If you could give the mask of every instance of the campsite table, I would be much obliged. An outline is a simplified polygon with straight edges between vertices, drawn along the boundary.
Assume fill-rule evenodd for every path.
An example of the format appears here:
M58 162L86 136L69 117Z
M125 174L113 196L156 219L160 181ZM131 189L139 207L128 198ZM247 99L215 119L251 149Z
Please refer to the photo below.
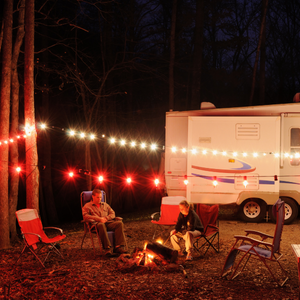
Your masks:
M298 269L298 273L299 283L300 283L300 244L291 244L293 250L296 258L297 260ZM300 298L300 285L299 286L299 300Z

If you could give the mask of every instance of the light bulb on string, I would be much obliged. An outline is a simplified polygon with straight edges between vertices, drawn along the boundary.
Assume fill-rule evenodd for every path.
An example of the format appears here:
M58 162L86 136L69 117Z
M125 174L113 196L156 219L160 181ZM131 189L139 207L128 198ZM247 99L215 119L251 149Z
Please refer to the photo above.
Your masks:
M123 146L127 143L126 142L124 139L120 141L120 145Z
M146 143L141 143L141 147L142 149L146 148Z
M136 146L136 142L134 141L133 141L130 143L131 147L135 147Z
M21 172L21 168L20 167L16 167L16 170L19 174Z
M215 175L213 178L213 182L212 182L214 187L216 187L218 184L217 178Z
M151 146L151 150L156 150L156 146L157 148L156 144L152 144Z
M102 183L104 179L103 176L99 176L99 178L98 178L100 183Z
M111 138L110 141L111 144L113 144L117 141L116 140L115 138Z
M96 134L91 134L90 137L91 140L94 140L96 136L94 135Z
M154 181L154 182L156 186L157 187L158 187L159 181L160 180L156 178Z
M176 147L172 147L171 150L174 154L177 150L177 148Z
M130 177L127 177L126 182L127 180L127 184L131 184L132 181Z
M187 152L186 148L183 148L182 151L182 153L186 153Z
M247 177L248 176L244 176L243 180L244 178L243 184L245 188L246 188L248 184Z

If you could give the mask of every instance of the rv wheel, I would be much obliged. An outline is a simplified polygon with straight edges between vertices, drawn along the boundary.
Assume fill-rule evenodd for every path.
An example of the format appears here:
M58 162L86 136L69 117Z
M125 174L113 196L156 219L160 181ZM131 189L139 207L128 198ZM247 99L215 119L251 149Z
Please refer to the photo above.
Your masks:
M267 206L265 202L259 199L248 199L241 204L239 212L239 216L243 221L247 222L256 223L260 222L264 219L266 212L266 210Z
M280 198L285 202L285 219L284 224L287 225L288 225L294 222L298 215L298 206L296 202L292 199L283 197ZM272 222L276 223L276 217L273 215L272 210L272 206L269 206L269 210L268 210L270 218L271 218Z

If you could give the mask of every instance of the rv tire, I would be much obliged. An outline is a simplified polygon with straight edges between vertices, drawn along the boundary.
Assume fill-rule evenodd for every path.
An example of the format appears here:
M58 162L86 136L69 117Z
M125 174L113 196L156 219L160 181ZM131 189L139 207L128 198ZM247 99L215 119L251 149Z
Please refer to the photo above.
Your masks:
M253 223L258 223L262 221L265 218L267 207L266 203L263 200L259 199L247 199L240 205L239 214L240 219L246 222Z
M298 206L296 202L293 199L285 197L280 197L285 203L285 219L284 224L287 225L288 225L294 222L294 221L298 216ZM276 216L273 215L272 210L272 206L269 206L268 212L272 222L276 223Z

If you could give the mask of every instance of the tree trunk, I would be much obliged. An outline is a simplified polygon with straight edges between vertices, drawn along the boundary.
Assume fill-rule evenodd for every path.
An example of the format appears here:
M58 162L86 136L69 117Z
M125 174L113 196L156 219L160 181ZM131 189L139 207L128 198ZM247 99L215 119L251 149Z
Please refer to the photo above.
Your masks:
M49 225L58 224L59 221L54 199L52 184L51 152L51 133L47 130L40 133L40 137L38 140L39 166L40 168L40 197L39 202L41 215L43 222L44 226ZM42 101L42 107L40 107L40 114L41 120L48 120L50 115L49 100L49 94L50 90L49 85L49 73L47 70L49 67L49 58L48 51L43 51L42 56L42 67L46 69L46 71L41 71L40 72L42 79L43 86ZM41 38L41 43L43 48L47 50L48 44L48 38L49 34L47 25L43 29L43 34Z
M25 4L25 0L21 0L19 8L18 29L14 45L12 57L12 71L11 108L11 125L10 134L13 138L17 135L19 128L19 88L20 84L19 83L17 65L20 52L20 48L22 44L24 36L24 26ZM15 213L17 208L18 200L19 174L15 170L15 168L18 164L19 157L18 152L18 143L15 142L10 145L10 163L13 169L10 175L9 194L9 222L11 242L15 239L17 234L16 229L16 218Z
M9 0L4 0L4 5L3 18L4 26L3 38L6 43L3 43L2 64L1 91L0 89L0 140L7 140L9 137L10 101L11 83L11 71L12 49L12 34L13 12L13 1ZM9 155L8 146L4 144L0 152L0 186L1 190L0 195L0 203L1 207L0 214L0 249L4 249L10 247L9 226L9 216L8 193L8 165Z
M203 35L204 25L204 0L197 0L196 3L196 17L194 37L194 50L192 66L192 75L191 98L191 109L199 109L201 100L201 80L203 44L203 40L204 34Z
M34 101L34 18L34 0L25 0L25 36L24 75L24 104L25 126L26 139L25 140L26 162L26 198L27 208L32 208L39 209L39 180L38 159L36 139L35 114Z
M177 4L177 0L173 0L172 13L171 27L170 44L170 53L169 74L169 110L173 112L174 106L174 74L175 54L175 44L176 24Z
M265 24L267 8L268 4L268 0L265 0L265 5L263 8L263 14L261 24L259 39L257 48L255 61L254 65L252 81L252 85L249 103L249 105L253 105L253 100L255 88L256 78L256 74L258 63L259 56L262 39L264 30L265 30Z
M265 102L265 75L266 55L266 27L264 24L263 28L261 40L260 60L260 73L259 92L259 104L263 105ZM269 0L263 0L262 5L263 5L262 12L262 19L264 15L264 10L266 6L266 2ZM265 22L266 24L266 19Z
M85 169L89 171L90 173L90 174L86 175L87 190L92 190L92 180L91 173L92 174L91 165L91 155L90 146L90 142L86 141L85 148Z

